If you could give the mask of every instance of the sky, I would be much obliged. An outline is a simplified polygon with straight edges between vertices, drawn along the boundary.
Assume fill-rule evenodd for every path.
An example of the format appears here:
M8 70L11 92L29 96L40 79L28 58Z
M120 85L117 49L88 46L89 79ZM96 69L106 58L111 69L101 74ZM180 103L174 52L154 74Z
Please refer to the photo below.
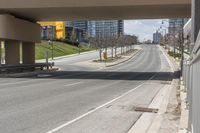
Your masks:
M153 40L153 33L155 33L158 28L162 25L162 20L158 19L154 19L156 20L125 20L124 22L124 26L125 30L124 28L126 34L134 35L138 36L140 41L149 40L147 39Z

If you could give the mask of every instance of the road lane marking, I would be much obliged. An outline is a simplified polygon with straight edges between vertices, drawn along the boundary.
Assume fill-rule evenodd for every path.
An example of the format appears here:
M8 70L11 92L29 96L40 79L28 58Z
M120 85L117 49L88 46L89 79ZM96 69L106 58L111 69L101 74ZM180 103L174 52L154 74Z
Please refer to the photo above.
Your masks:
M36 81L44 81L49 78L34 78L36 79L31 79L19 81L15 81L10 83L0 83L0 86L12 85L24 83L29 83L27 82L32 83ZM58 76L54 76L51 78L57 78L68 77L81 75L87 73L85 72L81 73L83 74L77 73L79 74L74 74L68 75L66 74ZM32 86L33 85L33 86L36 84L30 84L32 85L27 85L26 87ZM51 82L56 82L58 81L54 81L54 80ZM11 87L14 88L16 87ZM46 83L48 83L47 81Z
M8 83L1 83L0 86L11 85L23 83L30 82L29 80L22 80L24 81L20 81Z
M91 114L104 107L114 102L127 95L133 92L137 89L144 85L144 84L150 80L151 80L158 74L154 74L153 76L146 81L141 84L138 86L134 88L133 89L126 92L122 94L116 98L104 104L99 106L88 112L72 120L67 122L67 123L62 124L62 125L47 132L45 133L54 133L73 123Z
M84 82L75 82L77 83L73 83L65 85L64 84L65 87L77 85L82 83Z

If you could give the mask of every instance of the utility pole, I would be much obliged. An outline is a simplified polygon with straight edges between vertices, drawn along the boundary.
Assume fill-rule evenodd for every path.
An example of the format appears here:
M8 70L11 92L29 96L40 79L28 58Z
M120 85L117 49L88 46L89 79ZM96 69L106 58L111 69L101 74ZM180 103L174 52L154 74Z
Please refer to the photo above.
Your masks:
M176 41L175 43L176 35L175 37L176 31L175 33L176 29L176 25L174 20L173 25L173 37L174 49L174 56L175 58L176 50Z
M52 61L54 58L54 49L53 42L51 42L52 50Z
M49 40L49 44L51 47L51 53L52 55L51 56L53 61L54 57L54 50L53 41Z
M180 63L181 67L181 77L183 73L183 69L184 55L184 19L182 19L182 23L181 28L182 29L181 32L181 65Z

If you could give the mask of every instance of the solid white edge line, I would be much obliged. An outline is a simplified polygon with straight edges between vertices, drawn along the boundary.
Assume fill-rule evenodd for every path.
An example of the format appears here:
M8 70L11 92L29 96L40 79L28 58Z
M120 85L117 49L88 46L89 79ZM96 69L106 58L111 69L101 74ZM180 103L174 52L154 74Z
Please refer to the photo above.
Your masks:
M67 126L87 116L106 106L112 103L125 96L129 94L142 86L147 82L150 80L152 80L156 75L155 73L153 76L146 81L144 82L140 85L136 87L131 90L128 91L114 99L100 106L99 106L93 110L90 111L70 121L64 124L62 124L62 125L47 132L45 133L54 133Z

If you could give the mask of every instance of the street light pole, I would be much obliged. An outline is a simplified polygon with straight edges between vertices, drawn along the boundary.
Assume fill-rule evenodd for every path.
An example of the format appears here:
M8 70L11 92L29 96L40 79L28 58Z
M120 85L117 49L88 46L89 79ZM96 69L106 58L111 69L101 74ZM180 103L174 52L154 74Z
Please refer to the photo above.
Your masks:
M166 29L161 28L164 26L160 26L160 29L164 31L164 36L163 34L164 40L164 44L167 49L167 47L166 44L167 46L166 41L166 37L167 33Z
M176 52L175 41L175 37L176 39L175 34L175 32L176 28L175 30L176 26L175 22L170 22L166 20L162 20L162 24L164 24L164 21L170 23L168 24L173 23L173 32L174 30L173 37L173 41L174 45L173 43L174 47L174 57ZM170 27L169 26L169 28L170 28Z
M54 49L53 42L51 42L52 48L52 61L54 58Z
M168 27L163 25L161 25L161 29L165 30L165 36L164 37L167 49L168 49L168 53L170 51L170 47L168 43L167 45L168 40L168 36L167 31ZM163 29L164 26L165 29Z
M49 44L51 47L52 61L54 58L54 49L53 42L50 40L49 39Z
M174 28L173 32L173 36L174 48L174 56L175 58L176 50L176 41L175 43L176 35L175 37L176 31L175 33L176 29L176 26L174 21L173 23L173 30Z

